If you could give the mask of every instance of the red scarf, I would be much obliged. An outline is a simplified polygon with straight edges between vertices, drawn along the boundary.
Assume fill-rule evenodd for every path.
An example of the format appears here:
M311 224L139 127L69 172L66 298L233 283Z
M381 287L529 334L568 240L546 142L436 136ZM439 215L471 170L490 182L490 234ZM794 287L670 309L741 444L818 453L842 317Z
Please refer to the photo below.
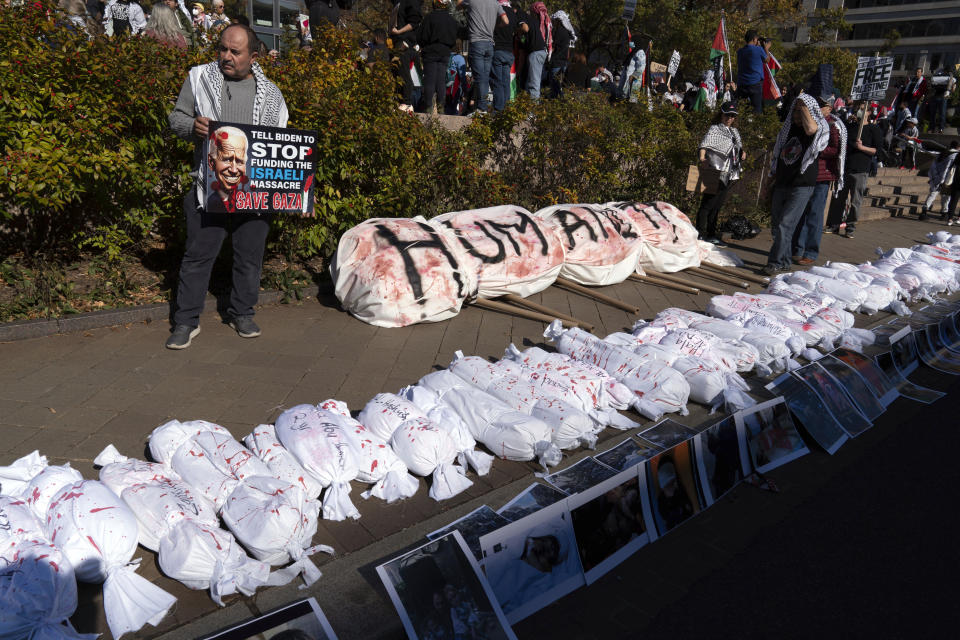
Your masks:
M543 2L535 2L531 7L531 12L539 17L539 29L542 37L545 43L549 58L553 51L552 24L549 14Z

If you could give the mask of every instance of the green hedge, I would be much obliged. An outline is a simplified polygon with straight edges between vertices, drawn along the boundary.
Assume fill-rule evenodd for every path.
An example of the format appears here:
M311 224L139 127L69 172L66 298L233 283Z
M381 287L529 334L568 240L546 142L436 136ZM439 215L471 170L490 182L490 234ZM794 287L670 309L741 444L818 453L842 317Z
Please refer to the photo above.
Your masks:
M683 114L665 106L648 111L645 105L609 104L603 95L571 93L566 101L515 101L502 116L480 119L459 133L428 125L396 108L396 83L387 67L371 69L355 64L355 35L331 30L321 35L311 52L299 52L264 64L266 74L283 90L291 115L290 126L320 131L316 218L283 218L276 225L269 244L269 252L294 262L331 254L342 232L368 217L431 216L447 211L513 203L533 209L562 201L599 202L632 198L670 200L693 215L697 203L683 190L687 168L708 122L708 114ZM14 8L0 6L0 262L8 266L0 275L9 282L10 264L61 266L85 256L116 264L156 247L178 247L181 232L180 203L191 161L191 144L172 137L166 119L189 67L213 58L212 50L177 51L146 38L91 39L60 24L53 4L38 2ZM742 125L747 151L755 162L772 143L776 119L766 114ZM755 204L744 198L739 206L749 214Z

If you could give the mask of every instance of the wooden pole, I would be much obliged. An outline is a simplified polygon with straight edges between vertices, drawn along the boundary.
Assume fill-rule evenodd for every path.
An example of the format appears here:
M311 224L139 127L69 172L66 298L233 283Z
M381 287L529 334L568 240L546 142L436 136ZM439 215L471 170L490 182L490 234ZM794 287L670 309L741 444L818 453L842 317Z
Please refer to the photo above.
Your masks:
M582 328L588 331L593 332L594 326L581 320L572 316L567 315L514 294L507 294L501 297L507 301L556 318L578 324Z
M648 270L648 275L660 279L672 282L690 287L694 287L706 292L718 295L724 295L724 291L722 289L709 285L698 283L692 283L670 274L665 274L658 272Z
M683 270L686 272L696 275L739 287L745 289L749 288L749 282L715 272L700 268L693 267Z
M701 263L701 267L716 271L720 273L728 274L738 278L751 281L765 286L769 284L770 279L765 277L739 271L736 269L731 267L727 267L704 261Z
M557 277L555 283L572 291L579 293L583 295L633 314L640 314L639 308L606 295L562 277Z
M629 274L628 279L635 281L658 286L696 295L700 293L700 290L694 287L678 284L664 280L660 280L651 276L644 276L637 274Z
M514 306L506 303L493 300L479 298L470 304L488 310L501 312L532 320L539 321L549 324L555 319L554 317ZM580 326L578 322L573 322L559 318L565 327L575 327Z

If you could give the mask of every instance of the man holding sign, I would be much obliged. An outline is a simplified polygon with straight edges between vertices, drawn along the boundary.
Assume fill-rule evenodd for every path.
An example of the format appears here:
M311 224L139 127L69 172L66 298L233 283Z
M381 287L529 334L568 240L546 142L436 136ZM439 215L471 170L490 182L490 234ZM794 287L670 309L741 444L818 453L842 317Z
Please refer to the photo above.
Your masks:
M202 311L213 265L225 237L230 235L234 252L231 291L228 312L230 324L241 337L252 338L261 334L253 320L254 306L257 302L265 243L271 220L271 212L238 206L240 189L248 180L246 173L247 140L244 133L233 127L221 127L211 132L210 123L214 121L286 128L288 113L282 93L264 74L256 61L258 38L249 26L234 24L221 31L217 60L191 69L168 120L172 130L181 138L195 142L194 169L195 186L183 197L187 233L186 248L179 274L173 331L165 346L171 349L186 349L199 331L199 316ZM209 199L204 199L205 183L202 162L218 177ZM203 144L212 133L216 134L207 158L203 158Z

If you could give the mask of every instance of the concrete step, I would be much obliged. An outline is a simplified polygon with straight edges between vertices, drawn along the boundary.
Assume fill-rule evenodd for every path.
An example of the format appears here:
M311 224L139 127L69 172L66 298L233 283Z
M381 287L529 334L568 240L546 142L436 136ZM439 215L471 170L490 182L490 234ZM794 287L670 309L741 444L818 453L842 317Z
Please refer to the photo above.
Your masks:
M869 206L865 203L861 207L858 217L860 221L867 221L887 219L894 216L893 214L889 209L880 207Z
M925 198L917 194L907 194L888 196L875 196L871 194L867 194L867 198L870 198L872 206L903 205L908 205L922 203Z
M910 195L925 195L928 191L926 182L923 186L913 185L886 185L878 183L872 183L868 181L867 191L870 195L879 196Z
M888 186L899 186L908 188L918 186L925 185L929 179L925 176L920 176L915 173L911 175L877 177L876 184Z

